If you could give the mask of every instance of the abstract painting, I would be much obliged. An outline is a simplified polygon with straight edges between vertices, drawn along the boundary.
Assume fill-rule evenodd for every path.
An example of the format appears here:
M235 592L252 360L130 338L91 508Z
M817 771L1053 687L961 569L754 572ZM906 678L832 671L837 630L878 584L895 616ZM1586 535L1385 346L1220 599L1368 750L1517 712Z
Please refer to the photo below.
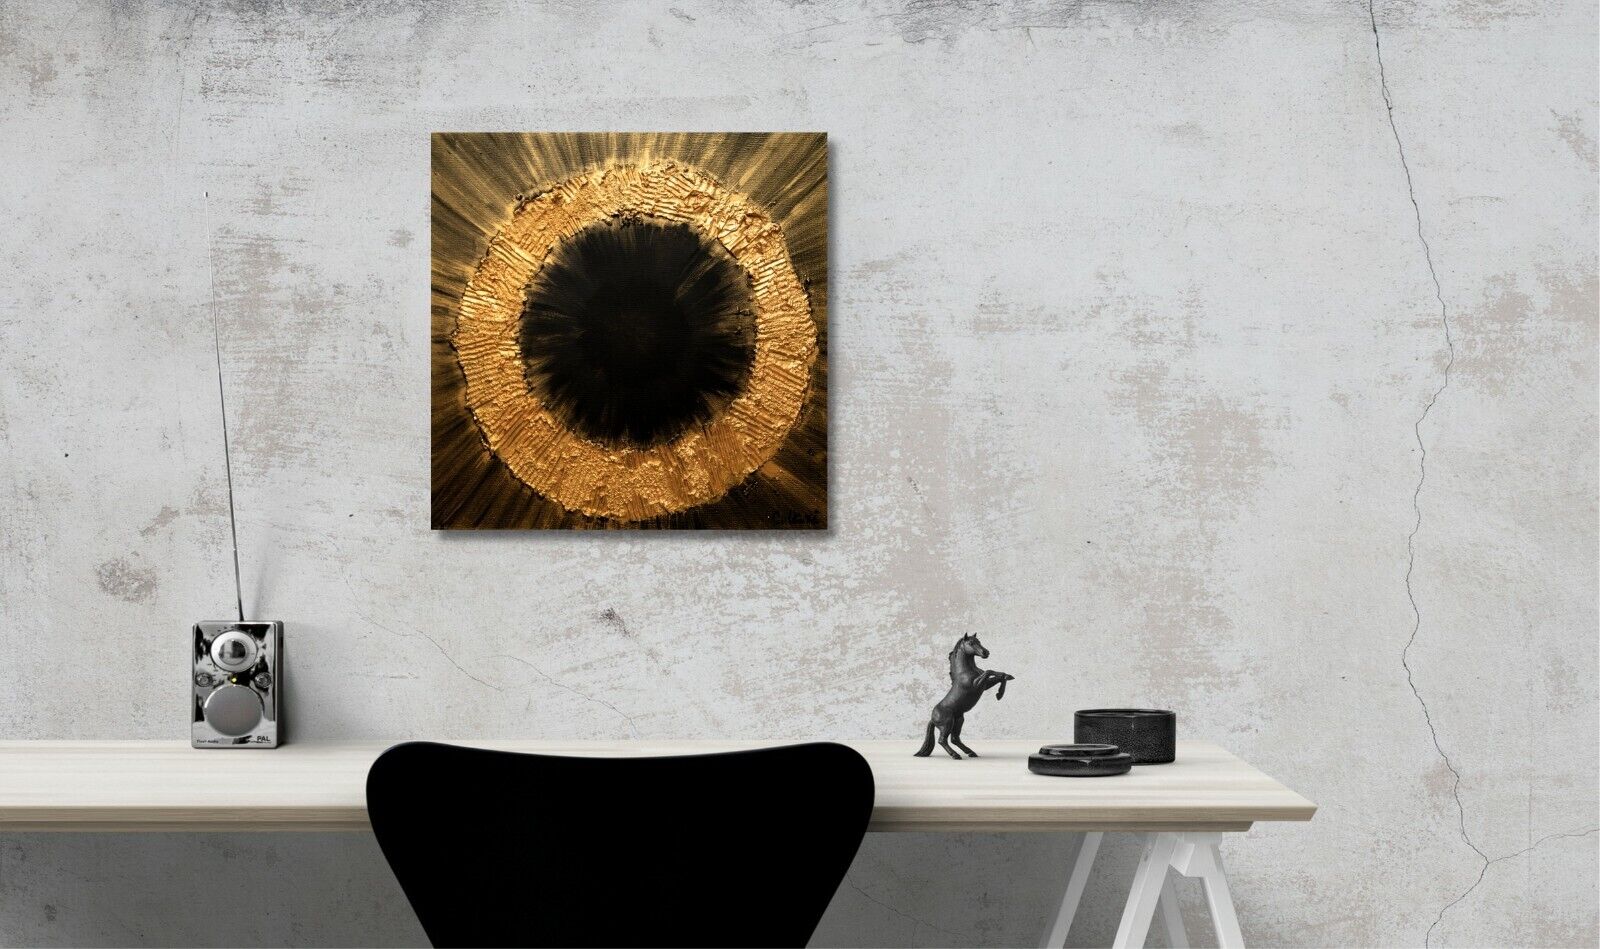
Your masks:
M827 146L821 133L436 133L432 139L432 524L435 529L822 529L827 527Z

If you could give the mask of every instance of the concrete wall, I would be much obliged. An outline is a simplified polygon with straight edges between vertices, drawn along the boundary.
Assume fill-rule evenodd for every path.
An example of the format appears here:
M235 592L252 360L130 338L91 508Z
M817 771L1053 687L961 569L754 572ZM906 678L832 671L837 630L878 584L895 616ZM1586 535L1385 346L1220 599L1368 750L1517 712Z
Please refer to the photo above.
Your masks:
M233 606L209 312L218 310L231 403L246 609L287 623L294 660L291 728L300 741L337 737L903 736L911 747L957 633L978 630L1016 686L970 721L967 738L1069 735L1073 708L1127 702L1178 708L1185 735L1219 741L1323 805L1312 825L1262 827L1227 848L1247 938L1261 944L1594 944L1596 917L1596 20L1592 2L1336 2L1148 3L479 3L211 4L4 2L0 22L0 738L185 738L183 649L189 623ZM428 532L428 132L443 129L819 129L832 138L832 531L812 536L442 536ZM0 836L0 944L416 944L422 937L369 836ZM1032 945L1061 885L1072 838L916 835L870 839L817 937L821 946ZM1108 940L1134 852L1120 843L1089 893L1076 944Z

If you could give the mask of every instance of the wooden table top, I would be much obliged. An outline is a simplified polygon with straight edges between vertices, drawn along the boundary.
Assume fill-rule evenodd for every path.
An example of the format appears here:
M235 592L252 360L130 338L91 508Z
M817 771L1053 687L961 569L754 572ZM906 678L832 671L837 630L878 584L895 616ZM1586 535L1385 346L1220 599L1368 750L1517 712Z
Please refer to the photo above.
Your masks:
M165 831L358 830L368 828L364 798L365 776L373 759L394 741L288 743L274 750L195 750L183 742L150 741L0 741L0 832L47 830ZM1047 741L976 741L981 758L956 761L944 756L914 758L915 740L846 742L870 762L877 786L871 830L878 831L1243 831L1255 821L1304 821L1312 818L1316 805L1219 747L1205 742L1179 742L1176 763L1136 767L1129 775L1098 778L1044 777L1026 771L1026 757ZM782 741L460 741L454 743L495 749L566 755L638 756L703 753L786 744Z

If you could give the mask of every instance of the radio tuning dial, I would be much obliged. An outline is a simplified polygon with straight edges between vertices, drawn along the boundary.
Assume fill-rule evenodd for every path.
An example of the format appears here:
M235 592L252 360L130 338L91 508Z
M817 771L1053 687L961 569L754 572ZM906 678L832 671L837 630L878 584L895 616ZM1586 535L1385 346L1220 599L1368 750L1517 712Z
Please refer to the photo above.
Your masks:
M255 638L237 629L218 635L211 645L210 655L213 662L220 668L228 672L242 672L255 664L259 651Z

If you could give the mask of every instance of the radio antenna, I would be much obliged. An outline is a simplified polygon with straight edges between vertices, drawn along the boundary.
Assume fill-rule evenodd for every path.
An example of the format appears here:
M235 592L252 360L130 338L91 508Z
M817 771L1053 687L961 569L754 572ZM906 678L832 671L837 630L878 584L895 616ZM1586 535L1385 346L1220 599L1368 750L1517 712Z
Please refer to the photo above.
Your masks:
M214 343L219 399L222 422L222 434L227 484L229 520L230 525L238 618L240 622L246 621L242 605L242 587L240 572L233 484L231 474L231 456L228 433L226 407L220 346L220 333L217 315L213 274L213 288L211 304L211 320L213 325Z

